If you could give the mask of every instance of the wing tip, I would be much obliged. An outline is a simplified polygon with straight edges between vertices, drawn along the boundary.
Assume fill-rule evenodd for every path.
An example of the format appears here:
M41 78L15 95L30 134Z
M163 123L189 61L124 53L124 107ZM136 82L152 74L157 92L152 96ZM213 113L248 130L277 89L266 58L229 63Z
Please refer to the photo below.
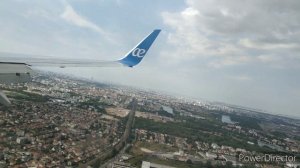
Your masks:
M159 34L161 30L162 29L154 29L153 32L152 32L147 36L135 47L122 59L121 59L117 61L125 66L130 67L131 67L135 66L140 63L142 59L143 59L147 52L150 48Z

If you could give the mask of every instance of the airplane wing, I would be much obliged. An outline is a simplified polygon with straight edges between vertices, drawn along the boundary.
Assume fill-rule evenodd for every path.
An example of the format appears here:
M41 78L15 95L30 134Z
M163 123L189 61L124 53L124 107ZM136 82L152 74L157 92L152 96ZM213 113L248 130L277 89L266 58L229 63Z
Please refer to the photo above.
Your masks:
M85 60L55 59L43 56L35 56L23 54L6 53L0 52L0 83L12 83L25 82L30 81L30 74L32 73L32 69L29 67L36 66L47 66L45 67L53 66L62 68L69 67L119 67L117 66L133 67L140 63L155 40L159 34L161 30L156 29L147 36L131 50L122 58L118 60L109 61L93 60ZM6 97L3 92L0 91L0 104L10 104L9 100Z

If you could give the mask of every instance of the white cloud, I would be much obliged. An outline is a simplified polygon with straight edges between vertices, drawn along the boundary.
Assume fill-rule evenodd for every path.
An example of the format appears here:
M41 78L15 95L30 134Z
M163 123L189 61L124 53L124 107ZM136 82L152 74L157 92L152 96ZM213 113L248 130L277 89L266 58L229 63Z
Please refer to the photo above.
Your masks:
M208 66L216 68L221 68L225 66L229 66L236 65L244 64L254 61L251 57L245 56L227 56L225 57L220 57L216 60L212 60L208 65Z
M265 64L274 67L273 64L291 67L296 68L300 68L299 54L300 48L300 25L298 21L300 18L300 13L297 7L300 7L300 1L292 0L289 3L278 0L273 1L271 0L251 0L241 1L223 0L225 1L207 0L200 1L194 0L186 0L187 7L179 12L162 12L163 23L173 30L169 32L168 39L170 46L169 51L165 51L170 59L171 56L173 62L190 61L208 61L208 65L214 67L219 68L227 66L256 63ZM276 60L282 57L284 61L266 61L260 55L267 55L272 57Z
M190 7L188 8L187 8L183 11L180 13L184 16L188 16L186 17L193 16L199 15L199 11Z
M298 47L300 46L296 43L284 43L286 42L278 43L271 43L261 42L252 40L245 38L247 39L241 39L240 42L241 45L248 48L258 49L267 50L286 49L300 48Z
M61 17L70 23L71 23L77 26L90 29L100 33L103 34L105 34L103 30L98 26L85 18L76 13L76 11L69 5L68 4L65 8L64 12L61 15Z
M80 27L92 30L98 33L103 36L108 40L112 42L116 41L111 37L111 34L105 31L99 26L80 15L68 4L67 4L63 13L60 15L61 17L62 18L68 22L79 27Z

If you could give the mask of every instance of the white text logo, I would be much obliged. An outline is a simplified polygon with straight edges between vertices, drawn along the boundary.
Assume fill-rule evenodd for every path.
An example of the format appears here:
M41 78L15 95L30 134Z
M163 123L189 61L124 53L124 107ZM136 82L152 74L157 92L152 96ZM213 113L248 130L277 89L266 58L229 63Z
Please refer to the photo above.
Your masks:
M137 48L132 51L132 56L134 56L140 58L141 58L145 55L146 51L145 49L143 49Z

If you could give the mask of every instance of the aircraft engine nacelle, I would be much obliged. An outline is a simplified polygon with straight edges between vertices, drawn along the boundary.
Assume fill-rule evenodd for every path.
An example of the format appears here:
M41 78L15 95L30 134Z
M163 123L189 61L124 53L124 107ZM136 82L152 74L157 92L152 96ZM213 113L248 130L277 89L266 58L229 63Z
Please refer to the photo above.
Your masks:
M1 84L18 83L31 81L31 77L30 74L32 71L30 67L29 67L25 64L7 63L0 63L0 82Z

